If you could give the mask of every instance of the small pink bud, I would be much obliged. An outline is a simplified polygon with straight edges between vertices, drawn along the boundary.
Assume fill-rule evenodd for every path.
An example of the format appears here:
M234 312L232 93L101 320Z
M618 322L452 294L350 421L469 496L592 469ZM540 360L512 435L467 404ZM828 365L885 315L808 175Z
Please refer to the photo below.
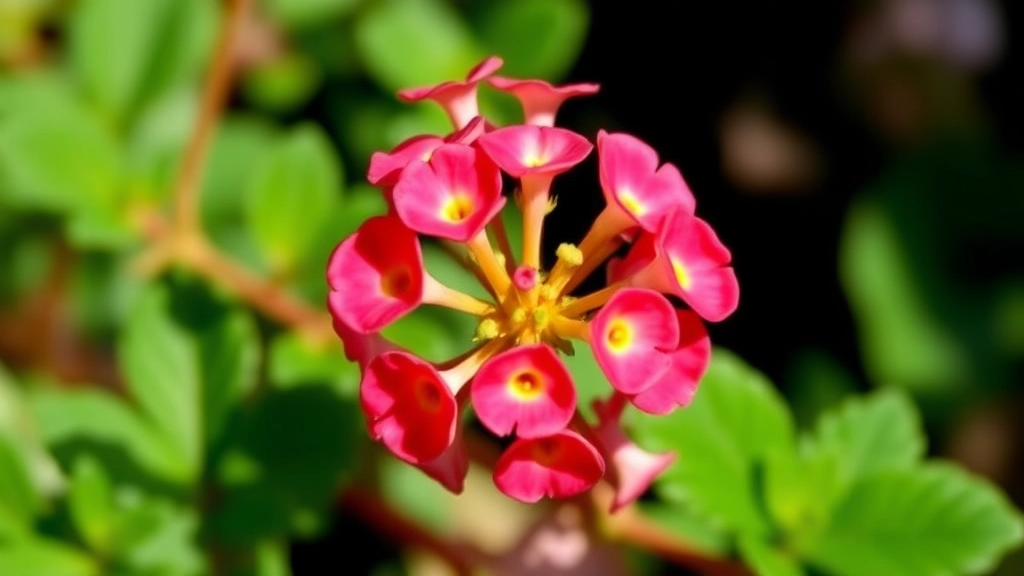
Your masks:
M405 102L417 102L423 100L434 100L445 110L456 129L464 127L475 117L479 115L477 99L477 88L479 83L489 77L503 65L503 59L492 55L470 70L464 82L447 81L433 86L426 86L399 90L398 97Z
M562 103L570 98L595 94L599 91L599 85L591 83L574 84L556 87L544 81L531 79L521 80L495 76L487 81L492 87L515 96L520 100L526 124L536 125L553 126L556 114Z
M515 271L513 275L513 282L517 289L524 291L528 291L532 289L536 286L538 278L538 274L536 269L532 267L521 265Z

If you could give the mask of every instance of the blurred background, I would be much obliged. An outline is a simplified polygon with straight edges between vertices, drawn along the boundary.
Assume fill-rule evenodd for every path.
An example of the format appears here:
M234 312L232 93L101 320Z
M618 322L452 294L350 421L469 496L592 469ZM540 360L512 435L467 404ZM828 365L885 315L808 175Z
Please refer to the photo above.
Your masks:
M161 265L157 247L176 208L174 191L189 186L181 168L203 97L204 78L233 0L0 0L0 432L0 495L22 489L25 514L54 539L90 513L52 503L67 494L132 483L138 490L116 501L149 546L118 548L117 523L87 522L80 539L104 559L131 548L117 574L187 574L205 558L228 574L321 574L317 563L343 561L353 574L431 573L430 559L397 560L404 548L355 505L334 506L338 477L375 476L393 504L434 527L455 524L503 543L531 512L491 500L423 501L421 479L370 466L365 437L352 397L358 374L304 311L324 302L323 264L334 245L383 205L364 177L370 154L418 133L447 134L447 118L431 105L401 105L393 94L400 88L457 79L489 53L505 58L504 76L602 84L599 94L566 102L557 123L593 138L599 129L632 133L679 167L697 198L698 210L731 250L742 293L738 312L710 329L715 344L732 350L775 382L802 427L848 395L892 386L906 391L920 410L931 456L950 458L997 484L1019 507L1024 501L1024 220L1024 5L1008 0L850 0L839 2L585 2L581 0L254 0L241 21L227 66L233 77L197 183L199 220L214 245L261 282L304 303L297 312L255 305L207 273ZM549 256L560 241L578 241L602 206L594 157L555 185L560 201L545 230ZM461 352L472 325L437 312L412 318L390 334L438 360ZM147 400L140 380L197 379L193 394L204 395L203 378L232 383L197 416L164 390ZM483 89L483 109L500 123L518 120L516 102ZM2 472L7 454L25 454L31 487ZM994 573L1024 574L1019 552ZM690 574L681 568L647 564L646 574ZM274 193L291 185L310 191L290 201ZM78 574L73 554L61 570L15 574ZM478 518L483 510L508 520L508 528ZM191 418L204 424L187 434L178 428ZM218 548L201 552L192 544L197 536ZM143 432L138 413L157 423ZM270 471L251 483L253 468Z

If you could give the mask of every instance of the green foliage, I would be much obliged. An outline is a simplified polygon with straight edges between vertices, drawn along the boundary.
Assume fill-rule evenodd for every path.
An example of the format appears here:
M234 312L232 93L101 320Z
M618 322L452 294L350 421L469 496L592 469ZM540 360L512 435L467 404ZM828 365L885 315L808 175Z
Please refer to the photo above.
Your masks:
M86 94L102 108L109 118L122 122L155 96L194 78L203 67L212 44L217 20L214 3L209 0L159 0L125 3L115 0L89 0L77 3L70 19L70 57L77 80Z
M250 182L251 189L247 194L247 218L256 241L276 271L289 271L311 249L319 231L328 224L339 200L341 176L335 155L326 137L318 127L306 125L294 130L274 145Z
M587 5L580 0L520 0L513 2L492 2L483 7L480 22L481 37L490 52L501 55L508 61L503 73L512 77L558 79L564 76L577 58L582 48L589 22ZM531 42L522 42L523 33L529 34Z
M1021 516L992 485L950 465L924 461L925 445L918 414L908 397L891 389L847 401L822 415L812 431L795 440L789 413L767 381L732 354L715 349L712 364L691 407L664 418L637 418L635 424L640 441L655 450L676 449L681 457L655 484L666 501L655 509L656 518L665 518L673 507L691 520L682 525L712 545L707 549L721 553L723 546L707 536L717 529L732 538L737 551L760 576L804 575L806 566L836 576L871 574L937 576L984 573L1001 555L1024 540L1024 527Z

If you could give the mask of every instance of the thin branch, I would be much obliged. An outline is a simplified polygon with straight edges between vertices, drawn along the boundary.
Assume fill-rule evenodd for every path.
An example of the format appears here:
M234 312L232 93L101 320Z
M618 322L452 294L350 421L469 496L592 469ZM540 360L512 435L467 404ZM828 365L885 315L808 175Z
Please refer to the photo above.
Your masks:
M227 8L211 65L207 73L196 124L187 144L182 165L174 185L173 194L175 205L174 221L179 233L189 233L199 229L199 190L211 137L226 103L233 76L233 58L237 39L251 0L227 0Z

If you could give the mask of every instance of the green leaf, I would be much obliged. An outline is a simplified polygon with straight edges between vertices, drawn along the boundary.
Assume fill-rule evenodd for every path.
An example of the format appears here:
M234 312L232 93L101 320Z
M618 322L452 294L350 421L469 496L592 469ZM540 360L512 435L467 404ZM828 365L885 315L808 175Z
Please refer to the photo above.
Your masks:
M210 445L219 438L224 428L226 418L237 402L255 387L259 373L260 350L257 326L251 314L244 309L235 309L226 314L218 322L206 327L197 334L197 339L202 376L203 430L206 444Z
M263 0L263 5L275 22L296 29L322 24L326 21L334 20L349 13L364 0Z
M383 87L391 91L421 85L429 85L451 80L464 79L470 69L482 60L483 54L476 44L470 29L457 11L447 2L439 0L381 0L368 7L356 22L354 30L356 45L369 72Z
M103 576L98 563L78 549L72 547L54 540L33 538L5 543L0 543L0 564L3 568L3 576Z
M424 306L417 309L386 327L382 332L384 336L400 346L429 361L436 362L446 361L465 352L472 347L472 338L475 333L476 322L474 317L453 310Z
M691 544L702 551L717 556L726 556L730 552L731 542L727 534L706 519L700 516L687 506L671 502L648 502L640 499L636 505L643 516L676 535L684 541Z
M0 516L12 516L21 524L27 526L31 523L41 504L39 495L34 487L24 455L11 438L4 433L0 431Z
M316 125L308 124L296 129L277 143L254 173L247 196L247 217L254 237L274 269L279 271L291 269L312 246L322 228L328 224L340 197L341 172L334 151L325 134Z
M172 574L176 576L197 576L204 573L204 559L196 544L198 520L193 511L175 506L165 501L151 498L135 500L121 514L114 536L114 544L117 563L131 574Z
M403 516L436 533L442 533L452 528L453 520L450 510L452 495L438 483L413 466L394 458L384 458L380 464L380 476L379 489L384 500L388 502L394 510L400 510Z
M589 11L586 3L581 0L518 0L514 2L493 2L488 4L479 26L481 37L492 53L499 54L507 61L502 73L512 77L558 79L567 73L582 50L589 23Z
M321 83L321 75L320 70L313 61L298 53L287 53L269 60L258 63L246 73L242 80L241 90L247 101L268 111L279 113L292 111L309 101Z
M169 480L182 482L188 479L189 470L174 447L124 403L112 395L94 390L37 390L29 399L37 418L45 442L52 447L84 440L120 448L138 465L155 476Z
M857 323L866 369L874 383L899 385L920 391L936 392L953 389L970 381L968 361L965 351L955 337L926 307L922 290L913 276L907 260L907 247L902 245L893 221L876 201L863 200L850 207L842 236L839 258L841 281Z
M7 456L18 459L23 465L38 502L54 497L63 492L65 481L62 473L52 455L46 450L39 426L21 389L0 365L0 437L4 437L13 451ZM19 498L19 507L31 504L33 499ZM13 471L13 467L7 466L8 471ZM16 483L7 485L13 487Z
M290 565L288 547L286 543L275 541L269 541L259 544L256 548L256 576L292 576L292 571Z
M113 208L119 190L121 174L120 152L112 135L78 104L45 98L4 119L0 136L0 174L4 174L6 201L19 208L66 212L84 209L100 210Z
M151 0L125 3L118 0L89 0L76 3L70 18L70 56L76 75L84 90L112 117L123 120L138 110L146 101L188 81L197 80L205 64L214 38L217 16L214 4L208 0Z
M84 455L76 459L73 469L70 490L68 496L68 506L77 531L91 548L102 554L109 552L111 535L116 518L113 489L110 481L100 464L92 456Z
M739 541L739 549L742 557L746 563L754 572L758 576L804 576L805 572L798 561L782 551L772 548L760 539L752 537L741 537Z
M803 550L809 541L827 527L836 503L843 497L846 486L841 470L840 463L844 455L830 446L823 448L806 441L801 443L799 451L780 450L770 455L765 468L764 496L767 507L776 523L782 529L789 549Z
M857 483L835 512L831 528L820 538L809 554L810 561L837 576L906 576L955 576L988 572L1002 554L1021 543L1024 538L1024 526L1020 515L992 485L951 465L936 463L913 469L880 472Z
M166 310L166 294L155 290L141 296L118 342L119 359L129 387L142 412L176 454L189 479L196 478L200 469L203 453L201 369L195 344L189 336L172 321Z
M347 360L344 355L340 344L333 341L326 347L308 342L299 334L294 332L286 332L275 337L270 346L269 354L268 379L274 386L286 388L300 385L326 383L343 395L356 396L360 375L358 365Z
M891 389L876 392L869 396L848 400L837 409L822 416L815 430L814 440L825 449L830 449L841 456L840 467L847 484L881 471L910 468L920 461L925 452L925 439L917 413L910 399L903 393Z
M589 418L593 416L592 402L599 398L608 396L611 392L612 388L603 371L597 363L590 345L582 342L574 342L574 355L561 357L564 364L570 372L576 387L577 395L577 408L584 416Z
M424 266L429 274L443 284L449 287L484 300L494 301L476 276L457 262L454 256L445 251L440 245L432 242L425 242L421 244Z
M636 438L649 449L657 451L672 450L684 455L657 480L656 487L664 497L690 504L698 511L727 528L754 535L768 533L770 524L758 496L761 488L758 479L768 455L779 450L792 450L794 432L790 414L778 394L765 377L751 368L731 352L718 348L713 351L711 365L691 406L664 417L636 418Z
M250 189L249 182L252 178L253 166L264 164L263 155L269 153L278 131L265 118L253 116L230 115L219 126L213 142L207 169L204 176L201 199L203 219L206 228L215 232L224 228L226 224L241 222L244 218L246 199L245 193Z
M180 89L165 94L142 109L127 139L126 155L128 168L128 197L139 203L159 204L168 196L174 185L188 138L191 134L198 109L198 94L194 89ZM207 171L212 169L212 162L208 162Z

